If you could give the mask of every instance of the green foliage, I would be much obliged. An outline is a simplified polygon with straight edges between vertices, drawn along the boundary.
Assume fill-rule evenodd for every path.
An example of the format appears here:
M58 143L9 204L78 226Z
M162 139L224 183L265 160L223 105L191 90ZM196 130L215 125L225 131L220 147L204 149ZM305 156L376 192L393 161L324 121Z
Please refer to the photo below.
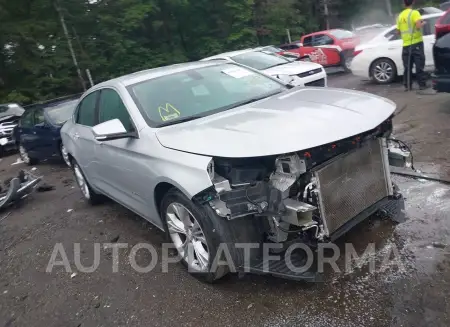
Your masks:
M0 102L13 101L25 104L41 100L77 93L83 90L74 65L55 5L59 2L84 81L89 82L84 70L89 69L96 83L120 75L144 69L186 61L191 61L222 52L260 45L287 43L286 28L290 30L293 42L302 35L323 27L323 0L13 0L0 0ZM346 21L364 12L364 4L374 2L367 0L328 0L331 9L338 13L339 20Z

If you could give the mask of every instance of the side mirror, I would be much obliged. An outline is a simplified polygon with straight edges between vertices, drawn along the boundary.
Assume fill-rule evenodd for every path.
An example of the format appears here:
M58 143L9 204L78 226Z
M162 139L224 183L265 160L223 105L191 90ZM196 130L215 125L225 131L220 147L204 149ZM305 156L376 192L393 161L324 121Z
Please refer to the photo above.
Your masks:
M122 122L118 119L113 119L97 125L92 128L94 136L97 141L105 141L126 138L135 137L135 133L131 133L127 132Z

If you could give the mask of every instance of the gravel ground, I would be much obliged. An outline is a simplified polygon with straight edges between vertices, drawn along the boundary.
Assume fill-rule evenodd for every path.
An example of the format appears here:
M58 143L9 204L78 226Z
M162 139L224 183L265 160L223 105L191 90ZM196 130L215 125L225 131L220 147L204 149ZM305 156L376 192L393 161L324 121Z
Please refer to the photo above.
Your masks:
M140 273L132 269L128 257L132 246L141 242L150 243L160 252L164 234L119 205L110 202L91 208L82 198L69 169L58 163L47 163L36 166L47 182L56 187L52 192L36 193L18 208L14 208L6 219L0 221L0 326L72 326L76 327L99 326L300 326L308 327L397 326L450 326L450 251L450 187L438 183L395 177L405 196L409 221L395 226L388 220L370 219L353 230L339 243L352 242L360 254L370 241L376 244L376 253L352 264L351 269L342 273L327 272L323 283L309 284L282 280L266 276L230 276L214 285L204 284L189 276L181 265L171 265L168 273L163 273L159 264L150 273ZM419 96L415 93L405 93L400 85L376 86L349 75L330 76L330 86L358 89L385 96L395 101L401 111L395 119L395 134L413 147L417 169L449 176L450 170L448 141L450 134L450 95ZM100 249L100 266L92 273L79 273L74 258L74 243L80 243L82 265L93 265L94 243L127 243L128 247L119 251L118 272L113 272L112 249ZM45 271L56 243L63 245L70 263L71 272L56 265L50 273ZM13 176L24 164L11 165L18 159L14 154L0 161L0 180ZM139 251L136 260L142 266L150 263L149 252ZM367 267L373 259L376 264L376 272L369 273ZM344 262L338 261L339 268L344 269ZM382 264L389 253L390 260ZM0 219L8 213L0 213Z

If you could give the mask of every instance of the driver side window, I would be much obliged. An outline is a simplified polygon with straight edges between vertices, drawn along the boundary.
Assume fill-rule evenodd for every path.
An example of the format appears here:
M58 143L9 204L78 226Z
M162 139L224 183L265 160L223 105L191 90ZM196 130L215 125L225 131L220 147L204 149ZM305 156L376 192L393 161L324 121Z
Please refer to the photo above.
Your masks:
M99 109L99 124L113 119L118 119L121 121L127 132L131 132L135 131L130 115L125 105L116 91L112 89L102 89L100 94Z
M21 118L19 125L20 127L29 128L33 127L34 125L34 112L32 111L27 111L29 112L25 112Z
M329 36L325 34L319 34L314 36L313 46L331 45L334 44L334 40Z

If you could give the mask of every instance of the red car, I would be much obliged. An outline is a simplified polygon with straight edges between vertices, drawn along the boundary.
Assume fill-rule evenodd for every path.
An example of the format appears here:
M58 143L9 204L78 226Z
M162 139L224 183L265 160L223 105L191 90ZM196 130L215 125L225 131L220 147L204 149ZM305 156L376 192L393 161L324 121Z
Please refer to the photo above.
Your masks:
M312 61L318 62L313 59L316 54L323 57L324 54L327 58L322 58L322 60L326 61L326 64L320 63L325 66L342 66L345 71L350 71L350 65L354 49L361 41L357 35L350 31L342 29L332 29L330 30L316 32L306 35L301 38L301 48L303 54L313 56ZM327 51L324 49L334 49L334 52ZM328 59L328 53L333 55ZM336 50L339 57L339 61L336 55Z
M340 52L336 49L332 48L312 47L302 47L301 43L297 42L298 43L291 43L278 46L285 51L278 53L284 56L296 56L300 58L308 57L310 61L320 64L325 67L341 66L341 61Z

